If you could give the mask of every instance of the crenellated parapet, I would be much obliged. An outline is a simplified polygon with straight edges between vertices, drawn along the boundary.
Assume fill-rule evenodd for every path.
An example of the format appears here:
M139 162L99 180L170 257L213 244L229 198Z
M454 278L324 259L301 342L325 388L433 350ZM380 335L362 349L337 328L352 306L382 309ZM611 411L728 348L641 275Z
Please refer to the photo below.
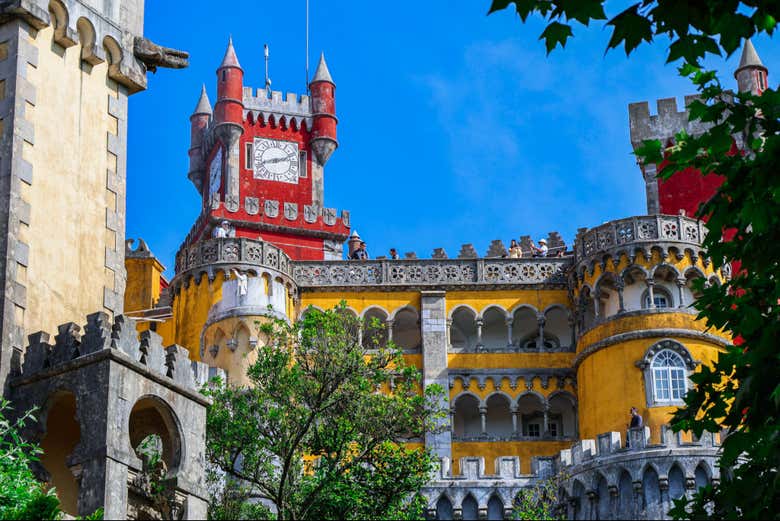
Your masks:
M218 376L219 370L198 362L190 362L188 350L178 345L163 347L161 337L152 331L143 331L139 337L132 320L120 314L112 322L106 313L100 312L88 316L86 325L82 328L74 323L61 324L52 344L49 333L39 332L31 335L23 357L18 352L16 357L17 363L12 374L12 387L21 387L57 374L104 359L111 359L128 366L170 386L176 386L195 394L210 378Z
M224 377L223 371L190 360L186 349L177 345L163 347L161 336L146 330L139 337L132 321L120 315L111 320L105 312L88 315L84 329L73 323L62 324L52 343L48 334L41 332L31 335L23 357L21 350L16 351L10 381L11 401L17 414L36 408L36 419L25 425L24 436L45 448L42 463L34 468L39 478L50 483L55 472L58 489L73 490L77 497L61 496L69 512L84 516L102 507L106 518L134 518L149 504L150 496L139 486L147 469L141 444L151 435L158 437L166 470L165 484L173 488L173 496L185 519L200 519L206 517L207 495L203 478L206 409L210 402L199 390L213 377ZM47 464L47 447L58 447L59 465ZM79 486L70 488L68 472L74 482Z
M441 458L440 463L433 477L421 491L427 502L427 513L429 519L511 519L514 508L514 499L521 490L533 486L541 478L551 477L554 473L554 457L531 457L531 474L521 473L520 458L516 456L500 456L495 458L495 466L492 472L487 469L484 457L463 457L459 459L461 473L453 474L449 458Z
M627 432L629 438L624 446L620 432L610 432L598 435L597 439L582 440L561 453L556 462L556 470L561 479L564 495L561 510L567 513L567 519L669 519L668 512L673 505L673 500L685 496L690 497L697 489L720 480L720 470L717 464L719 446L713 433L704 433L701 439L685 441L682 433L675 433L667 424L661 427L661 443L651 444L649 428L632 429Z
M285 94L280 91L273 91L269 94L267 90L263 88L254 89L250 87L243 87L243 99L245 111L245 118L266 124L283 124L301 127L305 125L307 129L312 129L313 113L310 96L306 95L299 96L295 93L289 92Z

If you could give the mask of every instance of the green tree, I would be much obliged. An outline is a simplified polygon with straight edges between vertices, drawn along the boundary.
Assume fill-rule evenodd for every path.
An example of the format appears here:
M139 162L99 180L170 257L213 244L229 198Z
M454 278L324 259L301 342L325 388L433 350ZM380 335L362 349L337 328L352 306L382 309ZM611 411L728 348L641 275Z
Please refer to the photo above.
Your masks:
M532 487L522 489L517 495L514 501L513 519L530 521L537 520L560 520L565 519L565 509L561 503L562 499L558 495L565 477L561 475L557 475L539 481Z
M398 441L417 438L440 423L445 414L438 406L443 391L439 385L421 389L419 370L407 364L392 342L385 345L383 327L376 321L365 328L359 319L347 312L343 306L323 312L310 308L301 322L290 325L282 321L269 319L258 327L263 340L256 349L257 359L246 371L252 385L245 387L218 385L207 391L214 401L207 415L207 458L220 471L231 490L220 495L219 507L212 512L215 517L241 512L241 503L261 500L275 507L279 519L395 519L421 516L421 502L416 496L433 468L433 456L423 448L409 448Z
M661 36L669 41L667 62L681 62L680 73L691 78L703 97L690 105L690 119L710 123L710 129L697 138L680 133L673 148L664 151L660 142L648 142L637 154L644 162L670 162L659 175L667 177L690 165L707 175L714 171L725 179L717 193L699 209L698 216L710 219L704 246L716 269L736 261L742 266L724 285L704 288L696 307L709 326L729 330L739 344L728 347L713 367L705 367L691 378L696 385L686 397L686 406L674 414L674 429L719 431L721 425L729 429L720 460L722 478L719 486L705 488L690 502L683 497L671 512L676 517L777 519L780 511L780 354L777 345L780 332L780 141L778 125L780 98L776 89L768 88L760 98L743 93L733 97L723 91L716 71L701 70L702 59L710 55L731 55L745 39L759 33L773 34L780 11L780 3L773 1L679 0L641 0L608 17L603 0L493 0L490 13L513 5L523 22L530 16L542 16L548 23L540 37L549 52L573 36L573 23L585 26L600 20L612 31L606 50L623 46L627 54ZM742 145L742 153L731 154L734 140Z
M36 480L30 467L38 458L42 451L38 446L24 441L19 432L27 421L35 421L31 410L14 422L7 419L6 414L10 408L7 401L0 399L0 519L59 519L61 512L58 499L53 489L47 491L42 483Z

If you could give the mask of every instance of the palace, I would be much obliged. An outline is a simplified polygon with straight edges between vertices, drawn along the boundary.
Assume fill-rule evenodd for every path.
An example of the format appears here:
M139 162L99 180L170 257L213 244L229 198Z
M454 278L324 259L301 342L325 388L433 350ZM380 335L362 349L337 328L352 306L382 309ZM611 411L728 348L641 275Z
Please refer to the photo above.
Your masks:
M343 300L354 315L386 323L386 334L422 372L424 384L439 384L448 390L449 429L417 440L438 455L442 464L425 490L430 517L441 519L505 519L517 491L559 471L567 475L562 491L568 516L575 519L664 518L672 500L720 477L715 461L719 438L673 434L666 424L688 388L690 373L714 360L731 338L696 319L694 280L719 285L729 273L715 272L701 246L707 226L690 215L718 188L719 177L684 171L663 182L655 178L659 165L640 165L647 191L647 212L580 230L570 246L554 231L547 238L550 256L534 257L528 236L522 239L523 258L509 258L504 244L496 239L483 257L468 243L452 258L439 248L428 258L346 260L360 241L348 213L325 206L324 170L337 145L336 84L322 55L306 94L285 94L249 87L232 41L216 71L216 97L212 105L204 86L192 115L188 178L201 196L201 212L177 252L172 280L144 241L124 240L127 96L146 87L145 71L158 66L185 67L187 55L143 39L143 0L108 2L102 9L85 0L29 0L0 8L0 68L3 153L0 170L12 182L0 185L5 239L0 245L5 264L0 377L16 406L41 406L40 420L27 431L46 450L38 472L56 487L66 512L76 515L104 507L107 518L140 517L146 512L140 460L133 448L149 434L159 434L184 518L204 518L207 498L202 477L206 401L196 389L216 372L241 385L259 339L256 323L269 315L294 321L311 308L329 309ZM629 105L631 143L636 147L648 138L670 142L677 131L699 132L673 98L659 100L654 116L646 102ZM767 71L748 40L735 76L740 90L760 94L767 86ZM637 406L645 427L627 431L630 407ZM54 234L47 222L52 207L64 220ZM56 153L70 142L74 157ZM56 131L41 120L64 122ZM44 332L57 330L53 343Z

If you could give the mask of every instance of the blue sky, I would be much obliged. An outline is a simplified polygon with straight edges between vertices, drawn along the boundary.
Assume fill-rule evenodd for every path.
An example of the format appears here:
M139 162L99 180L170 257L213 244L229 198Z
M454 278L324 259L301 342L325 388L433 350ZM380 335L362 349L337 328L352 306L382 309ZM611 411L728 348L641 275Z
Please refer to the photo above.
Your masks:
M628 60L622 51L603 52L610 33L599 26L577 29L566 50L547 55L538 37L544 26L537 20L524 25L509 10L485 17L490 0L364 2L311 0L310 57L313 66L323 50L336 85L340 145L325 170L326 206L351 210L353 228L366 240L371 256L384 255L391 246L426 257L438 246L455 256L463 243L472 243L482 255L492 239L509 240L529 233L536 239L555 229L571 244L578 229L645 212L644 186L630 148L627 105L632 102L655 99L676 96L679 106L692 87L664 62L666 41L643 47ZM268 42L271 53L270 73L275 90L305 92L304 0L269 1L237 0L223 3L210 1L170 2L146 2L146 36L158 43L191 52L190 68L182 70L161 70L149 77L149 90L130 97L127 238L143 237L164 264L172 269L174 254L200 211L199 196L187 178L190 117L203 82L214 102L216 72L230 34L245 72L245 86L263 87L262 45ZM772 71L780 71L780 55L772 40L762 36L753 41L774 82ZM726 72L726 85L734 86L732 74L739 56L709 64Z

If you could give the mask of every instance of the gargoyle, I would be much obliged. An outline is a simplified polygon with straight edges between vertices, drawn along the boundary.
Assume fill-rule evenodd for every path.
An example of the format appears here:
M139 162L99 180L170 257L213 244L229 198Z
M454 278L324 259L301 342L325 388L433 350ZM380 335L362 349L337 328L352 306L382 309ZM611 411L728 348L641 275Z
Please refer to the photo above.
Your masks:
M155 73L158 67L179 69L188 67L189 63L189 53L187 52L160 46L145 38L141 37L135 37L134 44L134 53L135 57L145 64L148 70Z

